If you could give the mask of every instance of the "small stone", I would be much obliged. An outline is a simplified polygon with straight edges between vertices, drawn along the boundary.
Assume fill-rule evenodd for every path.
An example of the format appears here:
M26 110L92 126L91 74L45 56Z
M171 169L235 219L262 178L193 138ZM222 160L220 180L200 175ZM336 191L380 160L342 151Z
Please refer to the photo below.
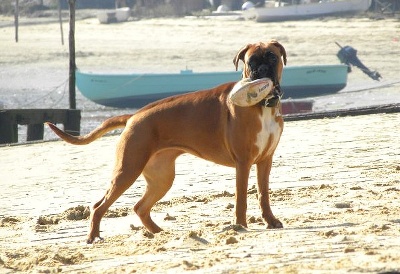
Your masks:
M131 230L136 231L140 230L141 228L138 226L134 226L132 223L130 226Z
M176 220L176 217L172 216L170 216L167 212L166 218L165 216L164 220L170 220L168 221Z
M349 208L351 207L351 203L347 202L343 202L339 203L335 203L335 207L338 208Z
M233 244L238 243L238 240L234 237L232 236L227 239L226 240L226 244Z
M229 203L226 207L226 209L230 209L234 208L234 205L231 203Z
M148 237L146 238L153 239L154 238L154 234L146 230L144 231L143 232L143 236Z
M346 247L344 250L344 253L348 253L355 252L355 248L350 247Z

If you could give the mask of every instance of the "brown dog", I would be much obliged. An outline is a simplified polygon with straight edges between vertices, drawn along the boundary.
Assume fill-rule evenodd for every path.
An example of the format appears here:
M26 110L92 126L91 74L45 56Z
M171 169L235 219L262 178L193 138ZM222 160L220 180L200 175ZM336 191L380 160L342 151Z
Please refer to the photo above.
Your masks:
M91 213L91 225L87 242L92 243L96 237L100 237L100 221L107 210L135 181L141 173L147 182L147 188L143 196L134 207L144 226L152 233L160 232L161 228L151 219L150 212L153 205L163 197L172 185L175 175L175 159L185 152L219 164L236 168L236 223L246 227L247 189L250 169L253 164L257 164L258 190L258 197L263 219L267 222L269 228L281 228L282 224L271 212L269 197L269 176L272 164L272 158L279 141L283 128L279 99L280 90L279 85L284 64L286 64L286 51L281 44L274 40L268 43L249 44L241 49L233 60L237 70L239 59L244 62L243 77L253 80L268 77L274 81L274 90L262 102L250 107L240 107L232 104L228 99L228 95L235 83L229 83L210 89L167 98L147 105L133 115L126 115L109 118L93 131L85 136L79 137L71 136L49 123L54 132L67 142L79 145L88 144L113 129L125 127L117 145L116 160L111 185L104 196L94 206Z

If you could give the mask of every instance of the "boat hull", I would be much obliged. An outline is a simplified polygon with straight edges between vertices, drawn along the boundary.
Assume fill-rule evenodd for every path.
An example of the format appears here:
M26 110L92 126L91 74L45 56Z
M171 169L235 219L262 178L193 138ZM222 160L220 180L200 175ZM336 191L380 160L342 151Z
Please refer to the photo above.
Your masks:
M241 72L231 71L232 72L198 73L186 72L174 74L102 74L84 73L80 71L76 71L76 79L77 87L82 94L93 102L106 106L121 108L136 108L141 107L151 102L171 96L199 90L211 88L223 83L237 81L241 79ZM285 67L283 74L281 87L284 93L284 98L303 98L319 96L327 94L335 93L344 88L347 82L347 66L343 65L325 65L323 66L299 66Z
M130 16L131 12L130 8L126 7L122 8L120 8L113 10L102 10L97 13L97 17L100 23L105 24L113 23L118 22L123 22L127 21Z
M340 1L322 1L315 3L292 5L273 7L251 8L247 10L243 11L243 16L248 20L254 20L257 22L267 22L291 20L295 20L309 18L313 18L321 16L336 15L341 14L362 12L367 11L371 4L371 0L344 0Z
M314 97L338 92L346 86L347 82L348 67L345 65L319 65L317 66L296 66L284 68L281 87L284 93L283 98L301 98Z

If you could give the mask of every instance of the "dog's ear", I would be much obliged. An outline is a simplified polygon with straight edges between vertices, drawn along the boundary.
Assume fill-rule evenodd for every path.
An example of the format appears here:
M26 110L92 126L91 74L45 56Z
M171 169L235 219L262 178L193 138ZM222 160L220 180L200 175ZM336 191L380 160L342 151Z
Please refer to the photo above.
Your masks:
M275 40L271 40L273 41L269 42L275 46L280 49L280 53L281 53L283 60L285 66L287 62L287 56L285 48L277 41Z
M248 49L250 48L251 44L249 44L245 46L241 49L239 51L236 55L234 59L233 60L234 66L235 64L236 71L238 70L238 66L239 60L242 60L244 63L244 57Z

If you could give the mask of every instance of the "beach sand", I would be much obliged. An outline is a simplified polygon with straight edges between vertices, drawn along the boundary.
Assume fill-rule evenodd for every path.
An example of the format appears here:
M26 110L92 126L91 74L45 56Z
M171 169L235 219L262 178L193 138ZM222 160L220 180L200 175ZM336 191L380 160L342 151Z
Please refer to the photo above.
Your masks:
M235 169L215 165L189 155L178 158L176 179L170 192L154 207L153 217L165 231L154 235L145 231L131 209L144 191L145 184L142 177L115 203L101 223L103 241L88 246L85 242L88 225L88 207L103 195L110 179L117 136L107 136L87 146L73 146L59 141L0 147L1 184L0 201L0 272L22 271L26 272L133 273L177 273L189 271L194 273L354 273L400 271L400 219L398 213L400 202L400 145L398 141L400 114L378 114L365 116L287 122L275 156L271 177L271 200L273 213L284 223L284 229L268 230L260 221L255 188L255 170L250 175L248 210L249 225L246 229L233 225ZM261 24L251 22L196 18L140 20L117 25L101 25L93 18L77 22L78 66L85 69L178 71L186 65L199 71L230 69L235 52L246 43L275 38L284 44L288 52L289 64L337 63L335 41L354 46L364 56L363 61L374 69L382 68L381 74L393 80L398 75L399 37L400 23L394 19L376 20L359 17ZM19 44L12 42L13 27L0 27L1 45L2 85L7 75L18 74L23 82L13 85L22 89L32 81L37 85L34 75L48 73L48 79L55 82L67 69L67 48L59 45L58 24L40 24L21 27ZM366 81L361 72L354 71L351 78Z
M139 179L111 209L108 217L103 219L101 229L105 241L86 246L85 238L88 228L88 220L84 218L89 204L97 201L104 192L111 174L116 136L106 137L84 147L74 146L60 142L52 142L5 147L1 148L2 186L1 198L0 255L3 270L106 272L180 272L191 269L203 273L307 273L318 271L327 273L399 271L400 249L400 222L398 211L400 204L400 170L398 133L393 126L400 124L400 114L379 114L375 115L292 122L288 122L276 153L271 176L272 206L275 214L284 224L285 229L267 230L260 220L255 188L255 170L251 173L249 185L248 229L233 226L234 206L234 169L212 164L188 155L178 158L176 180L171 190L153 210L156 222L165 230L156 236L145 231L131 209L145 189L143 179Z

